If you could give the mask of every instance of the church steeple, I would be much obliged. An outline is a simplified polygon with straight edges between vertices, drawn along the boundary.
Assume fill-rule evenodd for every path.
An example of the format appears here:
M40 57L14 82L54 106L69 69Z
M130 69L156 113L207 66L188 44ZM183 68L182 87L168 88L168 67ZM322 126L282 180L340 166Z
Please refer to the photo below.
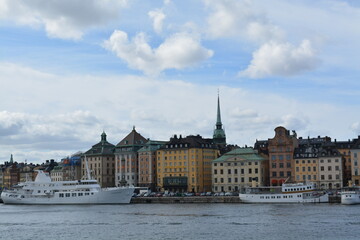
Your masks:
M219 95L218 93L218 97L217 110L217 116L216 129L222 129L221 115L220 110L220 102Z
M213 140L215 144L222 145L226 145L226 137L224 129L222 127L221 117L220 106L220 99L219 94L218 92L217 110L217 117L216 126L214 130L213 136Z

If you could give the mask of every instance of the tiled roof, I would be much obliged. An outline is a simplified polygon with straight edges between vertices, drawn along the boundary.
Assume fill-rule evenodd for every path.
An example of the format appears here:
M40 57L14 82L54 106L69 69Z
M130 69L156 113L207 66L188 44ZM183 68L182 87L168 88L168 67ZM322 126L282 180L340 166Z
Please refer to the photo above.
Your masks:
M123 139L115 146L118 147L126 146L137 145L144 145L148 140L142 136L142 135L137 132L136 131L134 127L133 130Z
M259 155L257 150L255 150L251 147L246 147L248 148L238 148L231 151L212 161L215 162L223 162L230 158L237 157L244 160L251 161L256 161L267 160L260 155Z

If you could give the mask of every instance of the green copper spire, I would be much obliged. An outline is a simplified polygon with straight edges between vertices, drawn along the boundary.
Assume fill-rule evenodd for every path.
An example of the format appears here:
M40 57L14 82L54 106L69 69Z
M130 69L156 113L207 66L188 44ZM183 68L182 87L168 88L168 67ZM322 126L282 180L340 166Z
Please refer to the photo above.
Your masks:
M219 92L218 95L217 112L217 117L216 126L214 130L213 136L213 140L215 144L224 145L226 145L226 137L225 132L222 127L221 117L220 108L220 103Z
M103 130L103 133L101 135L101 142L106 142L107 140L106 141L106 136L107 136L105 132Z
M221 117L220 108L220 104L219 95L218 93L218 97L217 110L217 116L216 129L221 129L222 127Z

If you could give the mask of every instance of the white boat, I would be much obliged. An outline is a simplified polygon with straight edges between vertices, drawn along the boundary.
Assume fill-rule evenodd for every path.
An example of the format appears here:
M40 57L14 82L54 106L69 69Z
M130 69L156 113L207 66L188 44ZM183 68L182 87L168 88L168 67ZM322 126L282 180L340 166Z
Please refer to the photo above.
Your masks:
M9 190L4 190L1 194L1 198L5 204L41 204L39 205L48 204L123 204L130 203L131 198L135 188L133 187L124 187L102 188L99 185L96 180L92 179L73 181L52 181L48 173L39 169L35 181L28 181L20 183Z
M276 187L264 187L250 188L246 188L244 193L239 193L240 200L245 203L325 203L329 202L329 195L322 191L317 191L313 183L309 183L305 184L301 183L289 184L284 183L282 186Z
M341 204L347 205L360 204L360 188L358 187L347 187L349 188L344 188L341 192Z

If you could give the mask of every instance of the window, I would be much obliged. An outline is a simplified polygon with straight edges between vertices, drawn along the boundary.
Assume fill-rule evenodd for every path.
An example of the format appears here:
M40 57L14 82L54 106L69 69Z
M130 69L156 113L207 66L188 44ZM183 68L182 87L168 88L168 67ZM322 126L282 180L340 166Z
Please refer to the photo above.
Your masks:
M280 177L283 177L284 176L284 172L282 170L280 173Z
M284 168L284 164L283 163L279 163L279 168Z
M276 168L276 163L272 163L272 168Z
M228 174L231 174L231 169L228 169Z
M272 172L272 176L275 177L277 176L277 172Z
M228 178L228 183L231 183L231 178Z
M217 169L214 169L214 173L216 176L217 173Z

